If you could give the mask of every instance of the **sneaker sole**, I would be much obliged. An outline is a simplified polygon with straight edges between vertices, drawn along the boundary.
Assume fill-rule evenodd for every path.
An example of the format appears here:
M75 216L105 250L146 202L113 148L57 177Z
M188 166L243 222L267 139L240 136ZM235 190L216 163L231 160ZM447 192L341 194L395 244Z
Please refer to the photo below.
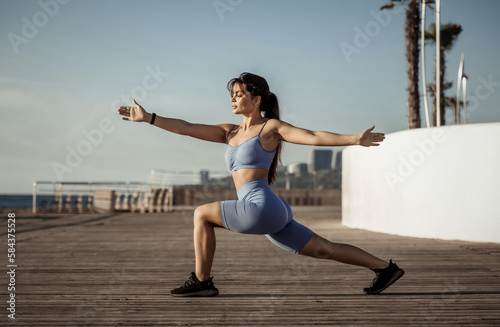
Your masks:
M214 288L215 289L205 290L199 291L186 293L178 294L172 294L171 292L171 296L178 297L213 297L218 295L219 293L218 289Z
M363 290L365 294L379 294L390 286L403 276L405 272L404 271L403 269L399 269L393 276L385 286L381 289L375 292L370 292L369 288L364 288L364 290Z

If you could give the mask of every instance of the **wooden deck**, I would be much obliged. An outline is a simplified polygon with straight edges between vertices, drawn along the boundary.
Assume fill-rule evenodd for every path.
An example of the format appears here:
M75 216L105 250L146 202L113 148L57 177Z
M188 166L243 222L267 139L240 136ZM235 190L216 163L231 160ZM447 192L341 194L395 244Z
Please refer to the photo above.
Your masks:
M324 326L500 326L500 244L488 244L407 238L346 228L340 224L340 207L295 207L295 218L329 239L358 246L385 259L393 258L407 273L404 277L384 293L373 296L364 295L361 290L370 284L373 273L362 268L308 258L288 253L274 246L262 236L236 234L221 229L217 230L218 245L213 272L215 284L222 294L214 298L174 298L169 295L170 289L181 285L193 269L193 255L191 211L174 212L166 214L60 215L16 215L16 320L7 319L8 312L4 306L0 325L27 326ZM7 222L4 214L0 242L4 270L0 275L0 291L2 302L6 307L8 278L6 234Z

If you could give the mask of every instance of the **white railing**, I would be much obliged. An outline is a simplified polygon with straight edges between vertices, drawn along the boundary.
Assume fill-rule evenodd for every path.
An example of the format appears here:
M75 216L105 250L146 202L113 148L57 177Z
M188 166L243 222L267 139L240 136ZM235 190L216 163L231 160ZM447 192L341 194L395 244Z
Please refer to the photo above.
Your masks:
M167 212L172 210L173 204L173 186L134 182L59 182L37 181L33 183L33 199L32 210L34 214L40 211L61 212L73 212L78 213L112 211L137 212Z
M217 184L217 180L231 176L229 172L226 171L222 172L205 170L195 171L185 171L163 170L155 169L150 171L149 183L159 185L208 185Z

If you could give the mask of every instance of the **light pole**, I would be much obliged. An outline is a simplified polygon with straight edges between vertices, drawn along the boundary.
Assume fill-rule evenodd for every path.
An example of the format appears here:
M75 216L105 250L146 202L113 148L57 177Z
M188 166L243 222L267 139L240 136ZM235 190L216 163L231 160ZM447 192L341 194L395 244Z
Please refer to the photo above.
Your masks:
M422 0L422 10L421 33L421 43L422 71L422 76L423 90L424 104L427 128L431 127L430 126L430 122L428 106L426 75L425 51L425 22L426 4L426 0Z
M455 113L455 124L460 124L460 90L464 75L463 71L464 67L464 54L462 53L458 71L457 88L456 104Z
M462 78L463 90L463 105L464 111L463 115L464 119L464 124L468 123L467 122L467 109L466 92L466 88L467 82L466 84L467 79L467 75L464 74Z
M440 93L441 89L440 80L441 80L440 73L441 69L440 68L441 63L440 52L440 44L441 46L440 33L441 28L440 21L440 6L441 2L440 0L436 0L436 58L436 114L437 119L436 126L441 126L441 104L440 106L441 97Z

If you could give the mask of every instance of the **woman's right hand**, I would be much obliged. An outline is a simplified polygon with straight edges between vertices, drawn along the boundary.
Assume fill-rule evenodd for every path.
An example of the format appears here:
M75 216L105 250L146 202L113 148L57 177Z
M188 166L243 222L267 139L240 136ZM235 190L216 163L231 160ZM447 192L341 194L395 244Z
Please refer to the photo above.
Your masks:
M119 107L118 112L120 115L125 116L121 119L125 120L137 122L148 122L150 121L150 117L151 115L144 110L135 100L133 100L134 106L130 107L131 106L123 106Z

